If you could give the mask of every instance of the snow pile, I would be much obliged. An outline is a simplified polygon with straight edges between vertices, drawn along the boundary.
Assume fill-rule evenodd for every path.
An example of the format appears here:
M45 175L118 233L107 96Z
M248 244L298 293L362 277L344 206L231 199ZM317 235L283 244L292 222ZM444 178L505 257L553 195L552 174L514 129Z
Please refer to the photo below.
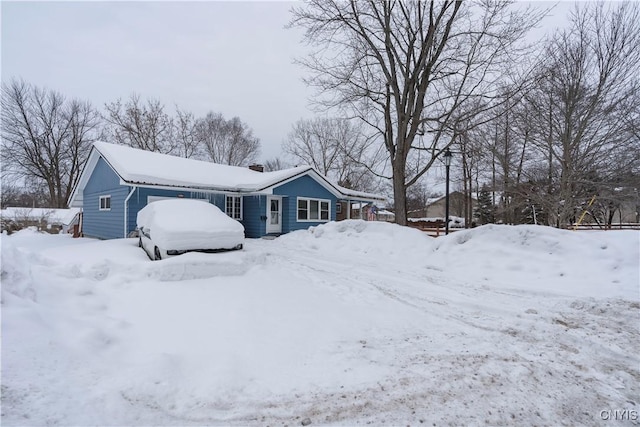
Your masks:
M410 265L425 259L425 254L431 250L434 240L424 233L418 230L406 227L401 227L394 224L380 221L346 220L337 222L332 222L315 227L290 233L279 238L280 243L288 248L297 248L302 251L309 250L325 257L329 254L333 256L340 255L347 263L350 258L359 257L369 258L374 261L381 257Z
M22 298L26 298L32 300L36 300L36 294L33 288L32 283L30 264L27 260L30 254L22 250L15 245L12 240L8 238L6 232L2 232L2 255L0 277L2 284L2 303L5 304L10 294ZM33 234L36 232L32 229L26 229L18 232L22 234Z
M3 341L2 346L2 423L9 425L298 425L308 417L314 425L392 424L513 425L552 425L567 419L571 424L590 425L601 424L600 410L639 411L640 343L638 260L638 232L567 232L539 227L486 226L433 239L416 230L379 222L343 221L292 233L274 240L246 239L244 251L215 254L194 253L156 262L150 261L134 239L103 241L67 238L24 231L2 238Z
M149 230L154 243L163 249L176 250L233 248L242 243L244 236L244 228L242 224L226 215L216 206L207 202L189 199L174 199L170 200L163 200L151 203L137 213L137 226Z
M429 257L431 263L447 269L452 275L463 280L473 280L491 285L570 295L602 297L613 296L638 299L639 293L639 272L640 246L639 233L633 230L606 232L579 232L532 225L511 226L497 225L487 225L478 228L456 232L444 238L435 239L433 252ZM532 290L531 283L536 284Z

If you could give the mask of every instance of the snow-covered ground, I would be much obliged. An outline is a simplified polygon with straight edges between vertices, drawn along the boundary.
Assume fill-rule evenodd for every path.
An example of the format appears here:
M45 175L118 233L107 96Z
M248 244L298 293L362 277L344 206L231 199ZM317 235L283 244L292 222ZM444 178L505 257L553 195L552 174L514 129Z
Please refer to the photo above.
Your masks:
M312 425L386 424L391 425L597 425L617 417L616 425L637 425L640 408L640 233L636 231L574 232L534 226L485 226L433 239L415 230L381 222L344 221L286 235L274 240L247 240L243 251L214 254L192 253L153 263L132 239L98 241L24 231L2 238L2 424L7 426L52 425L297 425L311 421Z

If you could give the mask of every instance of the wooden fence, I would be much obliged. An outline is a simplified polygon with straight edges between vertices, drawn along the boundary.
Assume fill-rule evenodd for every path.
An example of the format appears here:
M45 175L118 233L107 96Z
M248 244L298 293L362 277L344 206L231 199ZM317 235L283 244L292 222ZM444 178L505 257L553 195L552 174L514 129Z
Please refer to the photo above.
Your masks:
M572 225L568 225L566 228L570 230L625 230L640 230L640 223L633 223L607 224L594 224L590 223L588 224Z
M408 226L418 229L424 232L433 237L438 237L445 234L446 230L444 221L435 222L425 221L408 221ZM455 228L449 227L449 233L462 230L465 228Z
M594 224L568 225L565 229L579 231L598 230L602 231L615 230L640 230L640 223L622 223L624 224L600 225ZM438 223L419 221L413 222L409 221L408 226L418 229L433 237L437 237L445 235L445 231L444 222ZM449 227L449 233L464 230L464 228L455 228Z

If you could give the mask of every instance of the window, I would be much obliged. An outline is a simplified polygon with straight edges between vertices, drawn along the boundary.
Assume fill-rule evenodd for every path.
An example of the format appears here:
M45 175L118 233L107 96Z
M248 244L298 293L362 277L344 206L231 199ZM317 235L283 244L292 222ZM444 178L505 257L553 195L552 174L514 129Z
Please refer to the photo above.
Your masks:
M320 204L320 219L324 221L329 221L330 217L329 212L329 202L322 201Z
M299 199L298 202L298 220L307 220L308 218L308 200L303 200Z
M226 196L226 204L225 202L226 210L226 214L230 217L237 220L242 220L242 196Z
M307 221L320 222L329 221L330 217L330 203L328 200L314 199L298 198L297 204L298 210L297 221Z
M319 201L317 200L309 200L309 206L310 204L309 213L309 219L314 220L318 220L319 218Z
M110 194L105 196L100 196L99 199L99 210L103 211L106 210L110 210L111 208L111 198Z
M336 212L337 214L341 214L342 212L342 203L337 203L336 206Z

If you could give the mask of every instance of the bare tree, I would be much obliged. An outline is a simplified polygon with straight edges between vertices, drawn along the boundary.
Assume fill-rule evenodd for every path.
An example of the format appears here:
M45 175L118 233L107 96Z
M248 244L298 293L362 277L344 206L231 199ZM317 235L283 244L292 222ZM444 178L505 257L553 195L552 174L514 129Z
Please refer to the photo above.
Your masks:
M3 179L1 183L0 200L0 205L1 209L12 206L21 206L21 197L23 193L21 188L20 188L13 183Z
M539 89L535 95L530 97L530 104L540 121L539 132L535 141L542 155L546 157L549 165L549 194L554 206L549 209L555 216L555 224L561 226L573 221L590 198L599 192L598 188L608 181L613 186L620 186L619 177L633 174L633 167L637 165L640 142L636 134L640 96L640 6L636 3L626 2L615 6L595 3L576 8L571 17L571 27L556 34L547 45L545 52L546 61L541 68Z
M205 157L217 163L223 163L223 152L227 150L226 129L226 121L220 113L209 112L205 117L196 119L194 130L195 137L202 149Z
M491 183L492 196L492 203L497 206L496 214L503 223L517 223L520 217L518 212L523 209L522 203L529 203L520 196L520 185L526 177L524 171L530 158L532 133L536 130L527 104L523 102L523 97L527 92L523 84L511 84L501 88L498 106L492 110L490 119L471 131L471 140L475 142L467 150L466 155L475 158L475 162L481 162L485 166L486 173L482 176L476 175L475 191L479 189L479 181L483 179ZM499 193L499 200L496 201L495 193Z
M282 147L284 152L294 159L294 162L302 163L311 165L321 173L337 181L340 185L359 190L368 190L375 186L373 182L376 178L370 173L367 163L370 159L367 152L368 142L364 136L360 125L348 120L336 118L318 117L311 119L300 119L294 125Z
M52 206L46 185L43 185L42 181L33 177L24 177L20 180L8 179L2 179L1 192L1 205L3 209L7 207L21 207L40 208ZM13 178L9 172L8 178Z
M237 117L234 117L227 122L227 130L228 140L227 149L225 155L226 159L225 163L231 165L245 165L256 160L257 155L260 153L260 144L259 139L253 136L253 132L251 128Z
M289 168L291 166L285 161L279 157L274 157L274 158L266 160L264 163L264 170L265 172L269 172L281 170Z
M314 74L307 82L331 97L323 99L327 107L341 107L366 123L386 150L392 173L396 222L406 225L406 189L417 181L460 133L458 123L476 115L478 100L491 95L493 82L514 53L513 46L542 16L529 11L513 12L502 2L427 1L423 2L310 0L305 7L294 8L291 25L306 28L306 40L319 48L302 62ZM413 150L421 150L420 164L408 171L407 164Z
M590 220L605 225L611 222L616 213L621 214L622 206L634 202L640 171L640 139L637 132L640 114L639 53L639 7L631 2L616 6L594 3L576 8L571 17L571 27L557 32L543 46L541 59L534 63L527 83L507 83L501 93L502 103L492 111L485 123L472 130L472 140L482 142L486 168L492 175L483 177L499 195L498 213L504 223L532 222L563 226L576 220L581 212L588 210ZM587 209L588 204L595 195L594 203Z
M409 217L428 217L427 207L431 199L439 198L443 194L434 193L427 185L427 184L423 178L407 190L407 205Z
M3 179L14 177L44 185L47 189L50 207L66 208L68 198L79 177L92 143L95 139L99 116L95 109L88 103L75 100L68 101L58 92L36 87L22 81L13 80L10 84L2 84L2 141Z
M176 105L175 134L175 150L177 155L187 158L200 158L202 155L202 151L199 143L196 137L195 124L195 119L193 114L189 112L179 109Z
M119 99L114 102L105 105L106 113L104 118L109 125L109 133L110 139L119 144L150 151L165 153L173 153L176 148L173 119L164 111L164 107L159 100L149 99L143 103L138 94L132 94L125 104Z
M210 112L203 118L196 119L194 133L196 141L200 144L204 153L204 157L208 160L217 163L237 166L246 165L255 161L260 151L260 144L259 139L253 136L253 131L236 116L230 120L225 120L221 114Z

